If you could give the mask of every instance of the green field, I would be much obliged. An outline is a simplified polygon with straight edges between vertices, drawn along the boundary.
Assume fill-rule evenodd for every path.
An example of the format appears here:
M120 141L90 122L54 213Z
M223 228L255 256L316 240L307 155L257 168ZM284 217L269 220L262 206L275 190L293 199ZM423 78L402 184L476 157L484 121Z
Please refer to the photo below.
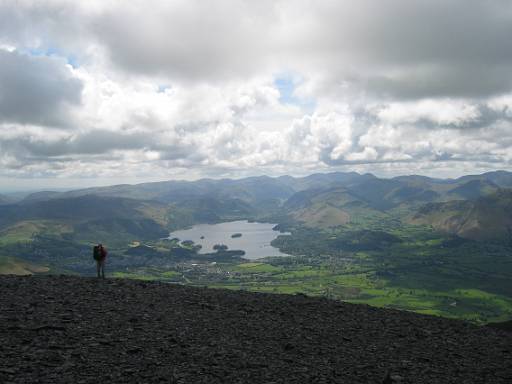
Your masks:
M58 235L71 231L70 227L66 224L54 222L46 220L33 220L31 221L22 221L0 231L0 245L16 244L22 242L29 242L33 240L34 235Z
M36 265L16 258L4 256L0 256L0 274L26 275L31 275L37 273L45 273L49 272L49 268L40 265Z
M273 265L264 266L259 263L258 268L264 273L255 278L251 268L241 267L229 268L239 272L228 281L221 283L214 283L209 286L217 288L240 289L258 292L283 293L291 294L298 293L304 293L308 295L321 296L357 303L363 303L380 307L388 307L428 314L469 320L479 323L491 321L502 321L512 318L512 298L503 295L476 289L460 289L432 290L413 288L408 288L394 284L389 280L376 277L374 272L360 273L341 273L333 271L326 267L302 267L298 269L288 268L282 271L276 270Z

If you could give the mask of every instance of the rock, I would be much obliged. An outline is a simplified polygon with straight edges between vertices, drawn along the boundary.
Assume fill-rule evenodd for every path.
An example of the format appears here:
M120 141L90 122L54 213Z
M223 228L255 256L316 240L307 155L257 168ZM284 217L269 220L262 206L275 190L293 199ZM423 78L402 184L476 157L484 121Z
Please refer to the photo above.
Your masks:
M393 379L392 381L389 371L386 374L386 375L382 381L382 384L391 384L393 383Z
M474 326L464 322L297 295L254 294L129 280L105 280L71 277L36 276L29 278L0 276L0 382L26 383L30 382L75 383L149 383L160 382L183 383L377 383L510 383L512 375L512 334L495 328ZM34 312L27 317L28 307Z

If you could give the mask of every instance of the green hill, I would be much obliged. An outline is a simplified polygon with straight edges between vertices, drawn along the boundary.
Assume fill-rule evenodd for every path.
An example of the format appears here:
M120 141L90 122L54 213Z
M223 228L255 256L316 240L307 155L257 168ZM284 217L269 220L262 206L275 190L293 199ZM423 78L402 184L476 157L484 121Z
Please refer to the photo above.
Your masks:
M120 243L137 239L143 239L163 237L167 234L168 219L168 206L160 203L121 198L103 197L88 195L75 198L64 198L0 206L0 242L29 241L34 235L57 236L74 241Z
M30 275L36 273L44 273L49 271L49 268L31 263L12 257L0 256L0 274L25 275Z
M488 172L480 175L471 175L463 176L453 182L464 183L473 180L486 180L491 182L502 188L512 188L512 172L509 172L501 170L499 171Z
M300 222L309 227L318 228L326 228L340 226L348 223L354 218L373 216L381 214L367 203L356 196L346 188L339 187L316 190L308 190L299 192L290 198L284 205L285 210L291 218Z
M7 196L3 195L0 194L0 205L10 204L12 201L12 199Z
M451 197L461 199L474 199L491 194L495 192L499 189L499 186L489 180L483 179L475 179L462 184L450 190L448 194Z
M460 200L441 203L431 203L423 207L415 214L410 219L411 223L432 225L437 230L445 232L469 239L476 240L508 240L512 239L512 190L500 190L487 196L481 197L475 200Z

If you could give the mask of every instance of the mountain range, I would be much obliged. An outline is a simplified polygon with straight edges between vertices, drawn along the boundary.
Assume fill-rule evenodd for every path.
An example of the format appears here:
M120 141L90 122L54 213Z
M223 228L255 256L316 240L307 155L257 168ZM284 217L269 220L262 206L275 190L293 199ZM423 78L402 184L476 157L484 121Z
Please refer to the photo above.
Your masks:
M377 221L392 214L411 224L430 225L437 230L476 240L505 238L510 235L511 200L512 172L499 171L475 175L464 176L457 179L437 179L414 175L384 179L371 174L343 173L312 174L306 177L283 176L274 178L265 176L240 179L204 179L196 181L172 181L90 188L64 192L48 191L33 193L14 203L0 198L0 236L19 231L38 231L53 225L53 229L81 240L110 239L114 233L120 239L162 236L171 229L181 228L197 223L209 223L244 218L261 220L266 218L281 221L292 221L316 228L331 228L370 217Z

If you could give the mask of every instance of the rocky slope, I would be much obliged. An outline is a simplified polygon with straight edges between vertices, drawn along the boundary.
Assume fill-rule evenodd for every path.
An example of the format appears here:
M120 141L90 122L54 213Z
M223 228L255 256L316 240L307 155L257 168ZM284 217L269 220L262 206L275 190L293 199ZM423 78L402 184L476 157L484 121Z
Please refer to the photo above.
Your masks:
M1 276L0 281L0 382L89 383L103 382L142 383L166 382L180 383L512 383L512 334L488 327L477 327L463 322L302 296L275 295L225 291L127 280L101 280L73 277L25 277Z

